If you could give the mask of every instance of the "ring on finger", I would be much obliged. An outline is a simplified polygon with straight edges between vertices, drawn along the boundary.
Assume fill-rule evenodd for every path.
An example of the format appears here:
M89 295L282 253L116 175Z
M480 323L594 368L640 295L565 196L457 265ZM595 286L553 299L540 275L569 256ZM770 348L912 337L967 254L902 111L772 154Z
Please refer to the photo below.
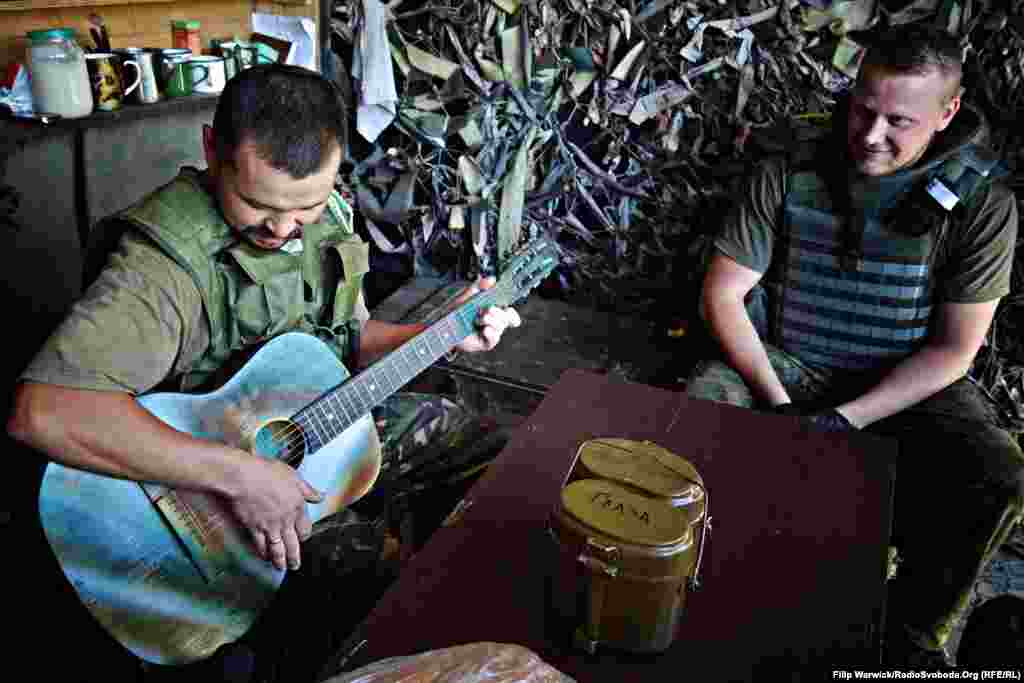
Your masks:
M283 538L277 537L279 538L275 538L269 539L269 543L272 545L282 544L284 542Z

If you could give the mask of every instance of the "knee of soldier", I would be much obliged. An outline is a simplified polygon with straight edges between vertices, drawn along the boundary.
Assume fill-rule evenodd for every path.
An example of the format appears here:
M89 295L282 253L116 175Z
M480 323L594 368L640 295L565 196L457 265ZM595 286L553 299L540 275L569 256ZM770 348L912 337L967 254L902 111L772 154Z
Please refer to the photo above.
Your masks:
M726 363L718 360L706 360L698 363L688 379L684 390L686 397L721 402L744 407L753 407L754 402L752 394L738 373Z

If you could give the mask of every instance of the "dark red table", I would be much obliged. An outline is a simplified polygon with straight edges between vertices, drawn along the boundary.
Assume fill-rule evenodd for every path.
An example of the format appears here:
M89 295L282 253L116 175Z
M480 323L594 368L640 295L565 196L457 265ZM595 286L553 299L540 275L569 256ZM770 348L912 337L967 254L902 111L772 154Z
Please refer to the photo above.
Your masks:
M838 435L810 431L796 420L684 397L680 394L571 369L563 375L466 498L470 505L458 523L438 530L360 626L356 640L366 641L345 669L386 658L479 640L522 644L579 681L681 681L689 671L703 681L796 680L820 680L821 669L877 664L877 629L883 609L896 443L866 434ZM659 655L633 655L602 651L592 657L565 646L546 617L544 600L546 543L545 522L580 442L598 436L653 440L686 458L699 470L709 491L713 529L705 554L702 590L690 594L676 643Z

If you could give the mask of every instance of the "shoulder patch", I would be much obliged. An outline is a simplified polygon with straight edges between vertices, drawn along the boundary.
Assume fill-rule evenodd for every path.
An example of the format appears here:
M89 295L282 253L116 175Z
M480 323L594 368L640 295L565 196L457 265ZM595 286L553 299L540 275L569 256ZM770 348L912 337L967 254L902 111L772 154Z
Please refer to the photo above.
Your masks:
M985 147L978 145L970 145L963 149L960 156L963 164L983 177L987 177L998 166L1000 159L993 151Z

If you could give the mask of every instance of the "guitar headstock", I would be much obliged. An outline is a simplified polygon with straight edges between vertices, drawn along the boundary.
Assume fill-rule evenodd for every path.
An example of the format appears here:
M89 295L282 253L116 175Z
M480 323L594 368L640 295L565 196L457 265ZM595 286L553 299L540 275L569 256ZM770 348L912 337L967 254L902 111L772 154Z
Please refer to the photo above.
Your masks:
M498 283L493 289L496 304L500 306L508 306L526 297L529 292L543 281L558 265L560 261L561 251L556 242L548 236L541 236L527 244L516 253L507 263Z

